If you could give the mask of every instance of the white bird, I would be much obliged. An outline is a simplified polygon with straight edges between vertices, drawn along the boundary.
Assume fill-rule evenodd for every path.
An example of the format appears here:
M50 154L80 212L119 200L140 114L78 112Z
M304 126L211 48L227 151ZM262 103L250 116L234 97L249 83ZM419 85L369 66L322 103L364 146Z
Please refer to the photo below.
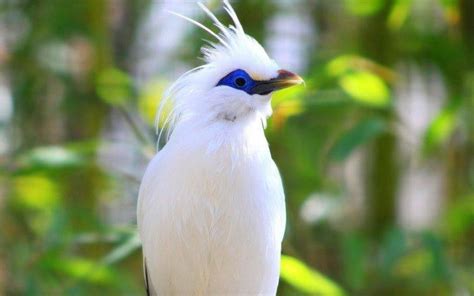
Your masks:
M140 187L137 213L138 227L143 248L147 293L155 295L275 295L279 279L280 253L286 222L284 193L279 172L271 156L264 132L265 121L272 111L270 102L272 91L303 83L302 79L297 75L279 68L257 41L245 33L231 5L225 0L224 7L234 24L226 27L203 5L198 4L213 21L220 33L215 33L196 21L179 15L210 33L219 42L201 48L206 64L185 73L170 87L162 101L158 116L166 103L172 102L173 110L166 120L172 130L166 145L154 157L147 168Z

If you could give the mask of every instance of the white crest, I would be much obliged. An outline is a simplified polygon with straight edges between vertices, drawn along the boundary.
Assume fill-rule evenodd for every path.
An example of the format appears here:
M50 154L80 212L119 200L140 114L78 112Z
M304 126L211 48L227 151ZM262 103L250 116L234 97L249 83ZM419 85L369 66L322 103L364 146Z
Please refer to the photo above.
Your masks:
M217 33L197 21L175 12L171 13L184 19L204 30L217 40L216 43L208 41L201 49L206 64L197 67L185 73L172 84L165 93L161 101L158 109L155 123L157 128L158 138L158 146L165 127L167 131L167 138L169 138L174 128L181 120L197 110L204 111L199 106L201 97L214 86L225 75L236 69L243 69L257 80L263 80L273 78L278 68L277 64L269 58L263 47L253 38L245 33L241 24L234 10L228 0L224 0L224 8L234 23L226 27L202 2L197 4L212 21L215 27L219 30ZM164 107L168 104L172 105L171 110L163 122L162 118ZM162 124L161 130L159 130L160 119ZM205 117L206 113L199 115Z

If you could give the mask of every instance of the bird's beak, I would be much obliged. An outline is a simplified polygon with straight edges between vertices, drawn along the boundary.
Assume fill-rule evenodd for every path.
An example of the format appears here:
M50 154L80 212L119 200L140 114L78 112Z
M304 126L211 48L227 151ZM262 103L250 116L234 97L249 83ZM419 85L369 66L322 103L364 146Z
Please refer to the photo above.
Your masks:
M298 75L289 71L281 69L282 70L278 70L278 76L272 79L263 81L257 81L256 85L251 89L252 94L266 95L274 91L275 91L304 83L304 80Z

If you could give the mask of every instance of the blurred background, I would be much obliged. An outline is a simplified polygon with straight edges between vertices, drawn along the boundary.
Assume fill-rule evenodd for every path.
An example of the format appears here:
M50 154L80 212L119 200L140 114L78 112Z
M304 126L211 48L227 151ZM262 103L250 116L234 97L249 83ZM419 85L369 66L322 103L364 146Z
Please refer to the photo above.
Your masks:
M306 79L306 88L292 88L273 96L274 114L266 131L274 158L281 171L287 196L288 225L284 243L279 295L474 295L474 0L236 0L232 2L247 32L261 42L282 67L299 73ZM0 295L144 295L140 246L136 234L135 208L139 183L147 163L155 151L154 114L164 89L183 72L203 62L197 58L206 33L165 11L173 10L211 25L193 1L151 0L89 0L73 1L51 0L0 0ZM204 1L222 20L229 22L219 1Z

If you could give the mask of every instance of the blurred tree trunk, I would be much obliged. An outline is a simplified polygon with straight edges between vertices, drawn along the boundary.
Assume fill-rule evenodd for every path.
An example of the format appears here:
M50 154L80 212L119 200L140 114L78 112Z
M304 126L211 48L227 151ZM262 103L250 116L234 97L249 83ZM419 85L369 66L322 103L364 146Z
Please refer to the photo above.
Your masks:
M466 45L467 61L466 65L468 74L466 81L464 81L463 97L465 98L466 110L463 115L467 117L467 132L468 140L459 162L455 167L459 167L463 170L459 173L460 177L456 180L461 192L465 192L468 188L462 188L467 184L474 186L472 183L474 178L473 172L469 172L469 167L474 161L474 120L471 118L474 113L474 1L470 0L461 0L459 10L461 15L460 17L462 37Z
M467 139L464 145L457 145L454 150L455 155L451 155L450 170L455 171L451 176L450 180L454 187L452 190L456 197L464 197L468 194L472 194L474 186L474 170L472 169L474 165L474 121L473 117L474 111L474 1L470 0L460 0L459 6L462 37L466 45L467 59L467 69L464 84L464 92L462 96L464 99L464 112L460 115L464 117L462 121L466 123L467 135ZM474 229L471 227L464 237L457 242L457 247L466 252L460 252L457 255L459 262L466 262L470 260L474 257Z
M378 238L393 224L395 211L395 200L397 184L396 145L396 139L394 133L387 131L376 139L369 152L372 157L368 157L367 176L367 189L368 197L367 224L374 235ZM386 1L385 6L380 12L373 16L368 18L362 23L359 41L361 52L371 59L383 65L390 65L393 61L392 43L391 34L387 27L386 22L390 7L392 6L392 1ZM379 116L384 117L389 123L393 118L393 113L390 111L376 111Z

